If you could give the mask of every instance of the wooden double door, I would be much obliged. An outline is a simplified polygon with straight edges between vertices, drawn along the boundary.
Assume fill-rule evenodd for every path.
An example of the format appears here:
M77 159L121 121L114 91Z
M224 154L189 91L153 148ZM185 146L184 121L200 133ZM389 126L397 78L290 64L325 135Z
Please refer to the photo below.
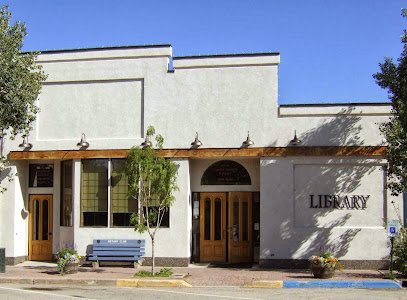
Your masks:
M249 262L253 262L252 229L252 192L231 192L227 193L201 193L200 200L200 262L227 262L232 263Z

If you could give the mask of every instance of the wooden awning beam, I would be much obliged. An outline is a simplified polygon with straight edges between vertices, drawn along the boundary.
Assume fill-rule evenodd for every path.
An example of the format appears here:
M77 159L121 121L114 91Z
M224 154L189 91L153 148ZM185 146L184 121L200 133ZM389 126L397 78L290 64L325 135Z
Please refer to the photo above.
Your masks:
M160 155L170 158L209 158L232 157L275 157L298 156L383 156L387 148L384 146L317 146L309 147L298 146L294 147L275 147L253 148L226 148L204 149L168 149L160 150ZM74 159L97 158L125 158L128 150L58 150L54 151L10 151L10 160L63 160Z

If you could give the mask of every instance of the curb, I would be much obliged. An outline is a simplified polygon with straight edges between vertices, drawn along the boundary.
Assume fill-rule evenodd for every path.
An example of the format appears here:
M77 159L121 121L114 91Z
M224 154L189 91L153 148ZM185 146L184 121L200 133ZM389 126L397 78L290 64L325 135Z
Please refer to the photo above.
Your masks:
M394 281L284 281L283 287L286 288L373 288L394 289L401 289L402 285Z
M184 280L156 280L134 279L69 279L61 278L61 279L19 278L8 277L10 278L0 278L0 283L22 284L35 285L51 285L55 284L66 285L95 285L106 286L129 287L193 287Z
M0 278L0 283L22 284L35 285L51 285L55 284L66 285L90 285L111 286L115 286L117 281L112 279L67 279L63 278L59 279L54 279L32 278L27 278L9 277L7 278Z
M118 279L116 283L116 286L121 287L191 287L193 286L183 280L152 280L132 279Z
M276 289L283 288L284 281L255 281L244 285L245 288L269 288Z

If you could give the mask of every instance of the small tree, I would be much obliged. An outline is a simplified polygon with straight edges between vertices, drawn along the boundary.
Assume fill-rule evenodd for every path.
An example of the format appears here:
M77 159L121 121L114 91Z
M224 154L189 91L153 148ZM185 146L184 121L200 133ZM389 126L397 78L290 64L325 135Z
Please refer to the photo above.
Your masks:
M1 144L0 155L0 172L4 171L8 165L8 161L4 154L4 138L7 134L12 140L17 134L22 133L25 137L31 129L31 125L35 118L38 111L35 101L39 94L41 89L42 83L46 78L41 66L34 64L38 53L21 53L24 38L27 34L25 23L16 22L11 25L10 22L12 15L7 6L3 6L0 11L0 140Z
M384 63L380 63L381 72L376 73L373 76L381 87L388 90L389 96L392 103L392 116L388 122L381 124L380 130L385 138L388 146L386 153L387 167L388 187L393 195L397 196L405 192L407 175L407 30L404 30L404 34L400 37L404 45L402 53L398 59L398 64L394 63L391 58L386 57ZM403 275L407 275L407 231L405 223L401 230L399 235L394 241L394 254L396 258L399 270ZM392 202L400 222L403 225L402 215L399 210L397 205ZM407 17L407 10L402 8L402 13L403 17ZM391 265L391 271L393 266Z
M140 205L138 213L132 214L130 222L139 233L143 233L147 231L151 239L152 247L152 273L154 276L155 258L154 252L155 240L155 234L159 229L165 213L166 213L175 200L173 192L178 189L176 182L178 168L176 164L170 160L160 156L158 150L162 149L163 139L160 134L155 137L156 143L156 150L152 147L151 143L143 149L134 146L128 153L124 167L124 172L128 180L129 190L128 194L137 200ZM155 128L150 126L147 131L146 141L150 141L155 134Z
M405 191L407 174L407 31L404 29L404 34L400 37L404 46L403 51L398 59L398 64L394 63L391 58L386 57L384 63L379 64L381 71L373 75L376 80L377 84L383 88L388 90L389 96L392 103L392 116L388 122L381 124L380 130L385 138L388 146L386 153L387 165L388 186L392 194L397 196ZM407 10L403 8L402 15L407 18Z

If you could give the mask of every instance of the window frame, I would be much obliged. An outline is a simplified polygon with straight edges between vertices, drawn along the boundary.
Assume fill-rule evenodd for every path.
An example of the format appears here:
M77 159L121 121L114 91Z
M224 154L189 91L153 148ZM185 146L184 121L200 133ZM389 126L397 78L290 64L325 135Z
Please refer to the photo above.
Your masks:
M83 228L131 228L135 227L129 223L129 225L114 225L113 198L113 188L112 184L114 173L113 164L113 160L119 160L122 158L92 158L88 159L80 159L80 204L80 227ZM107 186L107 225L85 225L83 206L83 160L107 160L107 174L106 178ZM169 207L168 210L164 212L165 215L162 222L160 228L170 228L170 213L171 209ZM137 213L141 213L141 208L140 201L137 201ZM123 212L128 214L135 213L133 212ZM98 213L96 210L94 213Z
M121 160L125 161L125 159L119 158L110 158L109 161L109 199L108 197L109 203L109 227L112 228L133 228L134 226L130 224L130 218L131 214L141 211L139 209L140 205L139 201L137 201L136 208L136 212L123 212L123 214L130 214L129 217L129 225L114 225L114 213L119 214L122 212L114 212L113 209L114 201L117 199L113 199L113 187L114 165L114 160ZM117 200L120 201L124 201L122 200Z
M74 215L73 217L74 208L73 197L74 197L73 193L74 179L74 161L72 160L63 160L60 164L60 226L63 227L73 227L73 223ZM64 172L67 168L65 170L64 165L66 163L70 163L70 172L68 172L68 176L70 173L70 187L68 187L71 191L70 200L70 204L71 212L70 210L71 218L69 222L67 222L66 216L64 216L64 212L66 205L65 205L67 202L64 196L65 196L65 188L66 184L65 181L66 177ZM67 226L66 223L68 223L69 224Z
M90 159L81 159L80 163L81 167L80 172L80 227L89 228L108 228L109 222L109 167L109 160L111 159L99 158L92 158ZM107 190L107 210L105 211L84 211L83 208L83 200L84 202L83 195L83 188L84 188L83 184L84 180L83 163L85 161L95 161L97 160L102 160L100 161L106 160L107 162L107 177L106 175L107 182L106 180L107 186L106 184ZM95 221L96 213L106 213L107 215L106 221L106 225L85 225L85 218L84 213L93 213L95 214L93 218Z

